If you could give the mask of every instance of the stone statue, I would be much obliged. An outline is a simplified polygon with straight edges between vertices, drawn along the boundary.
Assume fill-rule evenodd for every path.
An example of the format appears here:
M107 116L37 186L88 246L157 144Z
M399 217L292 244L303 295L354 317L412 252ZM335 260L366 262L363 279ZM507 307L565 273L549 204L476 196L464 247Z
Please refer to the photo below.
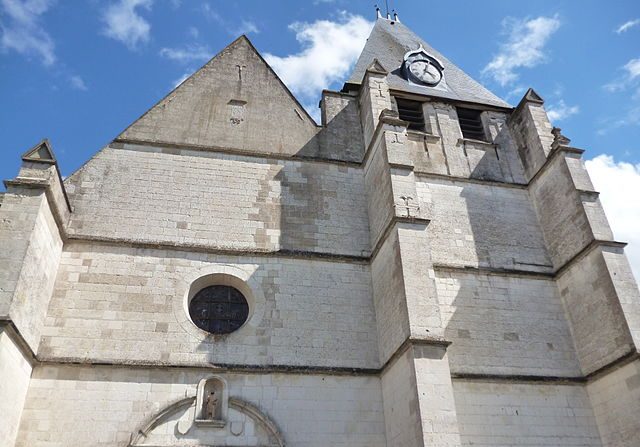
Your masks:
M215 391L211 391L206 397L205 408L205 415L206 419L213 420L216 418L216 412L217 408L218 400L215 394Z

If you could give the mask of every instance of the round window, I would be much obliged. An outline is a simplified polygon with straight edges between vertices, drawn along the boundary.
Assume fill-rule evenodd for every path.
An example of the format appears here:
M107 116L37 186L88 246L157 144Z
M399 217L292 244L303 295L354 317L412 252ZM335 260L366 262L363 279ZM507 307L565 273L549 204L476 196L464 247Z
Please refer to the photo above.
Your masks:
M195 294L189 304L189 313L192 320L196 326L205 331L215 334L228 334L238 329L246 322L249 312L249 305L244 295L234 287L222 285L214 285L203 288Z

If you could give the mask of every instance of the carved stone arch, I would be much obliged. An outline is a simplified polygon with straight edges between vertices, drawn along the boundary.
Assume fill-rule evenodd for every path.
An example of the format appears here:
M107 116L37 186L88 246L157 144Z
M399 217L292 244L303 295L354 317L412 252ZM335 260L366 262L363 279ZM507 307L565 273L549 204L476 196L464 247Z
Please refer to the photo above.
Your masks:
M131 435L131 439L128 447L132 447L140 445L152 430L158 426L170 416L182 410L187 409L193 406L197 396L192 396L177 400L154 415L146 422L134 433Z
M231 397L228 403L230 407L246 414L249 416L265 428L271 435L276 442L277 447L285 447L284 439L280 431L275 423L270 418L260 411L257 407L250 403L239 398Z
M196 446L207 445L211 446L220 445L228 445L241 446L250 444L242 444L242 437L233 431L233 412L244 415L249 420L253 422L254 434L259 437L257 447L286 447L284 437L275 422L255 405L237 397L229 397L228 402L230 421L222 427L218 426L205 426L194 424L194 417L196 409L196 396L190 396L173 402L145 421L136 432L132 433L128 447L137 447L150 446L157 447ZM235 443L229 444L223 440L225 436L229 437L236 436Z

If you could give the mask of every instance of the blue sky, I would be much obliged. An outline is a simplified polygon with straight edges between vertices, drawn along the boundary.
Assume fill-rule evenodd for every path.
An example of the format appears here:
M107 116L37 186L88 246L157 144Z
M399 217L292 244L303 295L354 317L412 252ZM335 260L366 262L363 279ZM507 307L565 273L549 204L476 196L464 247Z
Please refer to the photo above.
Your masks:
M0 175L3 179L15 177L21 153L45 136L51 140L64 176L71 173L182 80L242 33L246 33L310 112L317 117L316 105L322 88L339 89L361 48L375 17L374 1L334 0L286 1L104 0L0 0L0 135ZM636 196L640 188L640 1L540 1L531 2L495 0L449 2L396 0L389 5L399 11L399 19L473 77L515 106L528 86L534 87L545 99L547 110L575 146L587 149L588 166L618 238L629 240L639 247L640 201ZM637 255L636 265L640 265L640 250Z

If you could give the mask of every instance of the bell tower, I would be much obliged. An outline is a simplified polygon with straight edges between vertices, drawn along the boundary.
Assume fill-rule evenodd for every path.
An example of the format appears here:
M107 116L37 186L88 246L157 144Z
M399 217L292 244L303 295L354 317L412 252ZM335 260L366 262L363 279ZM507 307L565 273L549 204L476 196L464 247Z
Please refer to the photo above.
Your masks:
M611 406L611 398L639 410L640 392L628 384L628 377L640 379L638 354L640 321L640 298L621 244L614 240L577 148L549 123L542 98L531 88L515 108L488 91L397 20L379 16L352 75L342 90L358 97L364 138L364 164L372 251L371 270L376 313L387 445L452 445L537 443L532 433L542 433L559 446L573 439L591 439L594 446L615 429L609 411L622 412L622 404ZM568 399L574 415L557 423L566 426L538 426L533 414L555 415ZM640 443L640 426L624 417L630 439ZM549 400L549 393L562 397ZM619 384L607 390L606 383ZM550 405L539 409L542 400Z

